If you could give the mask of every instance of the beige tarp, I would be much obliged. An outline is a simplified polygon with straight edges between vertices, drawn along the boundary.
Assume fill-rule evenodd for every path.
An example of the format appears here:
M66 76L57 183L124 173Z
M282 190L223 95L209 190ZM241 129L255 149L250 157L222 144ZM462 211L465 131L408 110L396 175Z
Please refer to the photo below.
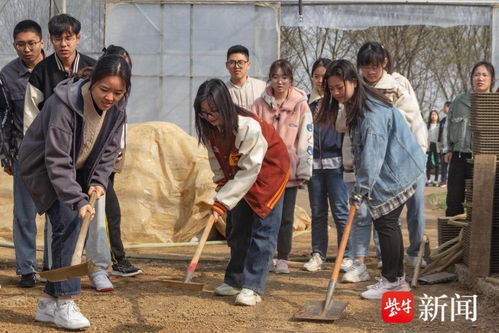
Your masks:
M172 242L183 242L188 241L202 230L207 221L215 189L205 147L197 145L197 139L190 136L176 125L164 122L147 122L149 123L130 124L128 130L128 143L124 171L115 177L115 188L118 194L122 212L122 238L126 244ZM12 179L1 171L0 182L0 240L12 241ZM297 207L295 215L295 231L309 229L310 220L304 210ZM42 246L42 229L39 229L38 244Z

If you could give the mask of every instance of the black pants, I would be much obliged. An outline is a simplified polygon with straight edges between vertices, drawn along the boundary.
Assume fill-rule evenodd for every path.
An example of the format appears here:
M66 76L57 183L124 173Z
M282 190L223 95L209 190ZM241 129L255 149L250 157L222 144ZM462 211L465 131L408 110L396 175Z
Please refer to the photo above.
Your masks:
M287 260L291 251L292 245L292 238L294 219L294 213L296 201L298 186L294 187L290 187L285 190L283 197L283 203L281 223L278 236L277 247L277 258L280 259Z
M437 148L436 143L432 142L430 143L429 152L427 158L426 170L427 178L429 181L431 177L431 169L435 167L435 181L438 181L439 171L440 162L439 160L440 154L437 153Z
M446 163L444 158L445 154L441 154L440 159L441 163L440 167L441 171L441 182L447 182L448 168L448 163Z
M105 209L108 226L109 238L111 249L113 262L119 261L125 258L125 254L123 244L121 238L121 212L119 203L118 198L114 189L114 177L115 173L112 173L110 177L108 186L106 194L106 205Z
M390 282L395 282L398 277L402 277L404 273L404 268L403 264L404 252L403 240L399 220L404 205L402 205L389 213L373 221L375 230L378 232L381 251L381 255L383 264L381 274Z
M472 174L472 166L465 160L471 158L471 153L465 153L453 152L451 160L449 164L449 168L447 184L448 188L446 200L447 207L446 212L446 216L455 216L464 213L464 208L463 204L465 196L465 179Z

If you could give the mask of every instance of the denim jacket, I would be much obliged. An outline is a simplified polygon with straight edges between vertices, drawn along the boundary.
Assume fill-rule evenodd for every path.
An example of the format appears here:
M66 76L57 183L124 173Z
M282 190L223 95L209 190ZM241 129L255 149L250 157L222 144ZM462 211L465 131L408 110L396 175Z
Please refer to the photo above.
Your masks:
M425 170L425 161L426 157L410 130L401 112L394 107L387 106L370 98L367 103L371 111L364 112L364 118L360 119L357 125L351 132L354 153L356 181L351 194L351 202L356 203L366 200L369 207L375 209L398 196L412 186Z

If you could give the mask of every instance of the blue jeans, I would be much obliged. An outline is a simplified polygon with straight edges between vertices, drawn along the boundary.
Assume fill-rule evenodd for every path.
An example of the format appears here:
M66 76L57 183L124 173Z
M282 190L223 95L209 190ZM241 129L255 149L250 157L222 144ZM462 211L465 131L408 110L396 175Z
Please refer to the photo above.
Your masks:
M82 221L78 216L77 212L71 210L57 199L54 204L48 209L47 214L52 227L52 241L51 245L52 261L52 265L51 269L55 269L70 266L72 258ZM76 278L58 282L47 282L45 286L44 292L49 295L56 298L61 296L80 295L80 279Z
M228 245L231 251L231 257L225 273L224 283L234 287L251 289L259 294L264 294L265 286L268 275L270 263L276 247L278 234L281 221L283 198L281 198L267 217L263 219L256 215L243 198L231 211L231 218L228 220L226 229Z
M13 193L14 199L13 239L15 247L16 265L16 274L21 275L31 274L36 272L36 232L37 234L36 217L37 211L34 203L22 180L18 161L14 159L13 164Z
M352 251L353 257L367 257L369 252L369 247L371 238L372 230L372 219L368 211L367 206L364 201L360 206L356 214L354 222L352 228L350 240L352 245ZM354 182L346 183L349 192L351 191L355 183Z
M348 216L348 193L347 188L343 180L343 171L341 167L337 169L314 169L313 174L308 184L309 197L312 214L312 253L319 253L322 259L325 260L327 255L328 241L328 200L336 227L337 235L337 242L338 248L340 243ZM352 258L351 247L352 249L350 236L344 256L346 258Z
M424 194L426 179L424 174L417 180L416 193L406 202L407 212L407 222L409 234L409 239L410 243L407 252L408 256L417 257L418 255L420 243L422 239L425 227L425 217Z

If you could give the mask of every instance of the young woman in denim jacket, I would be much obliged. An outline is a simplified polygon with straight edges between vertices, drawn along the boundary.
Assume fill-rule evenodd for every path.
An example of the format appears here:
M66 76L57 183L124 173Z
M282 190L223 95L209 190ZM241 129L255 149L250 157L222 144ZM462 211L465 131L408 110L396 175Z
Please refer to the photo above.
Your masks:
M350 204L358 206L365 202L373 219L374 225L379 235L383 265L381 275L376 284L368 287L368 290L362 293L362 297L369 299L380 299L385 291L402 291L411 289L404 279L403 252L403 240L398 220L405 202L414 194L417 180L425 171L425 155L416 141L402 115L383 94L368 85L359 77L353 64L346 60L336 60L327 69L327 87L318 124L332 124L339 108L339 103L344 104L346 113L346 121L352 141L356 181L350 195Z
M338 132L332 126L318 126L314 123L313 174L308 184L309 198L312 215L312 257L304 266L305 270L313 272L321 270L326 258L328 245L328 204L331 209L337 232L337 243L339 247L348 214L348 193L347 188L343 180L342 149L343 134ZM323 79L327 67L332 61L328 59L320 58L312 65L311 79L313 86L312 92L308 97L308 101L311 112L316 117L324 94ZM343 268L346 268L348 262L352 262L349 245L343 260Z
M375 42L366 42L359 50L357 56L357 67L366 83L383 93L402 114L408 125L413 135L416 139L425 154L427 150L427 127L425 122L422 117L416 96L408 80L399 74L393 73L389 75L391 61L389 52L380 44ZM407 225L409 232L409 245L407 249L408 262L414 267L416 262L421 240L423 236L425 226L424 191L426 183L426 177L422 176L418 181L415 194L407 201ZM423 266L427 264L423 261Z
M448 182L448 188L446 202L447 203L446 216L455 216L463 213L464 192L466 175L471 173L471 166L466 160L472 157L470 114L470 96L472 92L477 93L487 93L492 92L495 79L495 71L492 64L486 61L482 61L475 64L471 72L471 79L472 91L467 92L456 97L451 105L447 120L447 137L448 147L444 148L447 152L444 157L445 162L449 163Z

